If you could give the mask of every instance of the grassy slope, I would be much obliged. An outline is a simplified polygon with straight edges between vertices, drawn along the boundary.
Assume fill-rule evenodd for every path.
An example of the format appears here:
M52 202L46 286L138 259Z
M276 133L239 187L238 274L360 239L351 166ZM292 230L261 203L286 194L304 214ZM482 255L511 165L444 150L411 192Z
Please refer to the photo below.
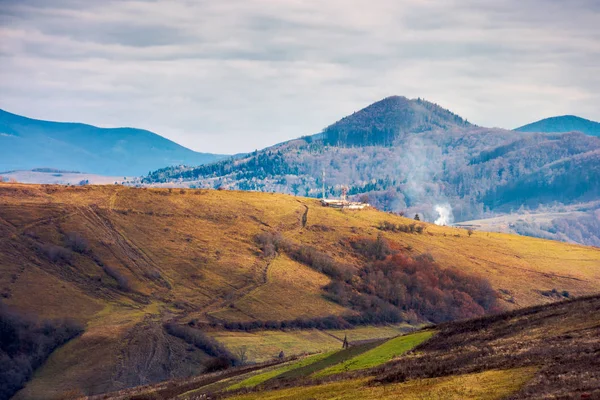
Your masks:
M266 400L287 399L317 399L321 400L330 399L340 400L345 399L396 399L401 398L407 400L452 399L479 399L484 400L501 399L517 390L533 376L534 368L523 368L511 370L492 371L452 377L427 379L398 384L373 386L368 384L368 379L346 380L317 386L299 387L268 392L260 392L236 396L230 399L245 400L262 399Z
M315 376L320 377L339 373L358 370L370 368L377 366L391 360L412 349L421 343L429 339L434 333L433 331L421 331L409 335L401 336L391 339L371 350L318 372Z
M437 333L414 350L407 352L390 362L385 362L388 357L379 357L377 361L384 363L372 368L331 375L325 378L316 377L313 373L355 357L359 352L364 360L373 359L372 353L395 354L404 339L427 333L422 332L390 340L371 351L362 345L320 356L306 358L283 365L268 366L251 371L235 368L222 378L202 376L188 380L165 382L158 389L143 388L104 397L104 399L121 400L134 393L147 393L147 398L156 390L167 399L181 394L180 399L195 400L217 392L217 396L250 399L304 398L308 399L383 398L474 398L492 399L497 398L523 399L532 398L596 398L600 393L600 359L596 356L600 350L600 295L547 305L538 306L472 320L442 324L435 328ZM244 381L248 382L237 393L225 389ZM256 383L260 383L259 387L250 387Z
M258 287L237 301L232 302L230 308L210 313L215 317L228 320L237 319L237 314L242 314L247 317L241 319L274 320L283 320L314 315L338 315L348 313L347 309L334 303L323 301L322 294L322 287L330 283L330 279L306 266L290 259L284 255L278 255L269 265L266 275L266 283Z
M209 315L230 320L260 318L278 319L299 316L321 316L345 311L321 296L320 288L328 279L282 256L270 264L260 256L253 238L258 232L276 230L295 241L311 245L346 263L358 266L363 262L347 252L346 239L358 235L376 238L378 222L410 223L405 219L372 210L357 212L342 212L321 207L316 200L276 194L215 191L136 189L117 186L71 187L0 184L0 287L5 302L21 310L51 317L72 316L87 324L86 334L70 343L68 350L57 352L26 389L29 396L66 371L56 391L78 386L86 393L118 388L115 377L124 385L137 384L135 376L142 376L148 382L168 376L156 370L173 357L164 350L174 345L184 355L186 344L164 335L160 328L162 321L174 318L186 323L190 318L207 319ZM556 288L577 295L595 292L600 288L600 250L524 237L478 232L469 238L464 230L429 225L425 235L384 232L396 248L410 248L413 254L428 252L443 266L454 266L489 279L495 289L504 289L504 307L511 308L551 301L538 291ZM65 233L78 232L88 240L91 254L72 253L70 263L52 262L35 250L41 244L64 246ZM180 376L197 372L199 355L192 357L183 356L175 374ZM128 280L133 290L125 293L97 261L112 268ZM152 352L135 345L140 339L139 332L150 332ZM135 374L124 372L139 364L147 352L153 356L143 362L148 368ZM290 352L315 351L292 344L296 338L289 337ZM306 205L309 209L307 227L302 229L301 218ZM318 350L330 349L337 340L323 332L307 334L328 336L332 342ZM276 341L266 353L269 357L283 347ZM92 376L98 387L90 384Z
M268 380L276 377L282 374L310 365L330 356L331 352L326 353L322 353L306 357L300 360L270 371L250 377L227 388L227 390L235 390L237 389L256 386Z

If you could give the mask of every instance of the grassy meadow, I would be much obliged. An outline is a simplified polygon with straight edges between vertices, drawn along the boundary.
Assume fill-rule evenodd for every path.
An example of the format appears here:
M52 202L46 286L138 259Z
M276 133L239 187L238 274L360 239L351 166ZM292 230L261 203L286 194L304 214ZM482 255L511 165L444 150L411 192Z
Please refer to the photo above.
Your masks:
M421 343L427 340L434 335L435 331L421 331L415 333L393 338L374 348L364 353L350 359L327 368L316 373L316 377L321 377L338 373L346 372L371 368L380 365L393 359L412 349Z

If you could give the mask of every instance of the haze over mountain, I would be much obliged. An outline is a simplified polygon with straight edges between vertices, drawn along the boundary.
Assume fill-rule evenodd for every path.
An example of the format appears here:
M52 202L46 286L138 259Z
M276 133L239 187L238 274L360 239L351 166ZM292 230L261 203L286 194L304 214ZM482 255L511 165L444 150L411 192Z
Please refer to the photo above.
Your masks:
M541 120L515 129L516 131L525 132L563 133L577 131L593 136L600 136L600 123L571 115L566 115L543 119Z
M167 165L189 164L198 165L217 160L224 156L219 155L195 152L150 131L131 128L102 128L79 123L66 123L45 121L28 118L0 110L0 171L27 170L38 168L47 168L119 176L144 174L151 170Z
M326 172L325 185L329 196L338 196L343 186L347 185L349 194L366 200L383 210L419 213L429 221L437 220L441 206L448 216L446 223L476 219L517 211L535 210L543 207L578 204L600 199L600 139L577 132L545 134L478 127L437 105L423 100L395 96L387 98L350 115L324 129L322 133L279 144L238 159L226 159L213 164L194 167L170 167L155 171L143 179L146 184L164 184L211 188L222 187L245 190L272 191L316 197L322 195L322 171ZM582 238L572 238L581 243Z

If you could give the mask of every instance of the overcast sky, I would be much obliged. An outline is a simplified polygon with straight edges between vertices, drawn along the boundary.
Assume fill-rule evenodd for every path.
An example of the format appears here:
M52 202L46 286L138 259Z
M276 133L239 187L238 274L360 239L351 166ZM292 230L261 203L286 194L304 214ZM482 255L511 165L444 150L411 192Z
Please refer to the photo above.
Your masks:
M572 114L600 121L600 0L245 0L147 1L73 0L0 0L0 109L35 118L82 122L105 127L128 126L149 129L197 151L233 153L258 149L284 140L317 132L342 117L388 95L426 98L480 125L513 128L548 116Z

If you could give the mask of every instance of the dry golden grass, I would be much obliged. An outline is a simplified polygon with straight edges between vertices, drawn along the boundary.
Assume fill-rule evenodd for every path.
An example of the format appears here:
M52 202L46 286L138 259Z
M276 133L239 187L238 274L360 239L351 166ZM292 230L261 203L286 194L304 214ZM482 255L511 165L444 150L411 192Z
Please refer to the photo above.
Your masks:
M55 353L51 364L56 371L65 370L64 385L71 383L88 393L100 390L90 383L95 376L103 387L112 387L110 374L95 373L100 364L108 371L121 369L119 354L140 324L156 323L174 318L184 323L192 319L207 320L208 314L225 320L274 319L292 319L298 316L316 317L351 312L327 301L321 296L326 277L280 255L268 269L253 239L257 233L278 230L288 239L314 247L345 263L359 267L363 262L347 250L347 239L356 236L376 237L380 221L408 224L414 221L372 210L349 212L323 208L316 200L277 194L245 192L153 189L137 189L118 186L68 187L13 184L0 184L0 290L6 303L23 311L50 317L74 317L89 325L86 334L69 345L81 350ZM424 235L383 232L393 246L416 254L428 252L443 266L453 266L488 279L496 290L503 290L502 307L511 308L552 301L539 292L554 288L579 295L600 291L600 249L503 234L477 232L469 238L464 230L428 225ZM304 333L280 332L253 333L247 345L257 347L252 356L254 360L270 358L283 349L288 354L326 350L339 345L339 340L323 332L309 331ZM71 263L50 262L35 249L45 242L64 247L65 233L76 232L87 238L92 256L73 253ZM129 281L132 291L123 291L96 260L115 270ZM29 386L40 387L58 377L44 367ZM214 333L225 343L234 347L246 338L240 333ZM85 347L87 338L110 340L110 344ZM68 366L82 362L77 378L69 373ZM303 229L301 221L306 205L309 209L307 227ZM161 305L153 310L148 304Z
M327 333L337 338L342 342L345 336L351 342L375 339L381 339L388 338L407 333L415 329L415 325L411 325L404 323L400 324L375 326L362 326L350 329L326 330Z
M301 317L310 317L316 315L331 315L350 314L349 310L330 301L324 300L322 288L331 281L328 277L290 259L284 255L279 255L269 264L266 276L266 283L258 287L237 301L232 303L233 307L251 319L262 320L289 320ZM223 318L224 314L217 312L212 315Z
M406 400L461 399L473 399L490 400L503 398L520 389L535 374L535 368L520 368L509 370L495 370L472 374L410 381L405 383L385 385L368 385L368 379L347 380L315 386L301 387L271 391L264 391L231 397L231 399L242 400L259 400L294 399L298 400L307 399L321 400L332 399L340 400L345 399L359 400L364 399L402 399Z
M210 332L209 334L218 341L234 351L243 346L247 347L248 362L260 362L270 360L277 357L280 351L283 351L286 356L320 352L341 348L342 342L322 331L315 329L311 330L275 331L245 332L232 332L224 331Z

